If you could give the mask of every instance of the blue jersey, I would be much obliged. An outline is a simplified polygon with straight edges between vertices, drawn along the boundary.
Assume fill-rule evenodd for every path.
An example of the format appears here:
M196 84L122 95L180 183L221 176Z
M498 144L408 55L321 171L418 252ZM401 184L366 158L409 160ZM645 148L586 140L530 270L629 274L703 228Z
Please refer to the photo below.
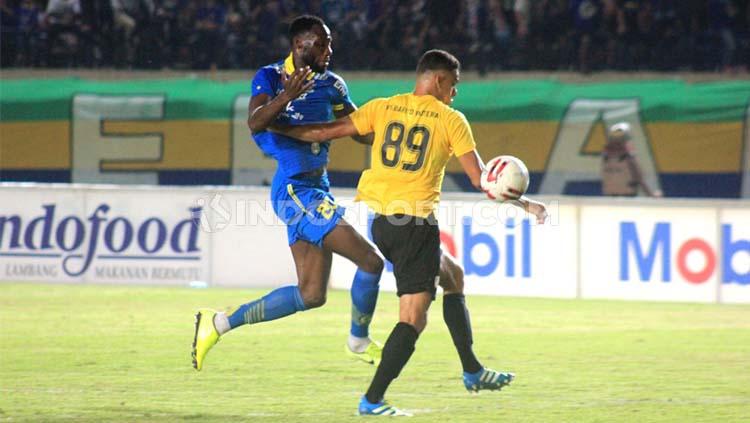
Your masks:
M341 77L329 71L319 74L314 74L314 84L311 90L289 103L285 111L277 117L276 122L282 124L295 125L328 122L334 119L334 110L343 110L347 104L352 105L345 82ZM253 134L254 141L264 153L274 158L278 163L278 172L287 177L321 168L328 163L328 153L330 141L311 144L269 131L263 131ZM274 98L284 89L281 79L281 71L291 74L294 70L291 53L286 60L263 67L256 74L252 82L252 95L266 94Z

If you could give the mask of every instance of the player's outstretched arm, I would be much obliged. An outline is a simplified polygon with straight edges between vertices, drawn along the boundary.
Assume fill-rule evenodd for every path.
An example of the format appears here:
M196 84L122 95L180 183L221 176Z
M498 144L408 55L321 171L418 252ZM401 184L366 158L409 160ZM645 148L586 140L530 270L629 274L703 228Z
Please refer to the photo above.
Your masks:
M363 135L352 135L351 138L355 141L361 144L369 145L373 144L374 137L374 133L370 133ZM339 119L349 115L357 110L356 106L350 103L346 103L343 110L338 111L333 113L337 119Z
M293 74L287 77L286 73L282 72L281 77L284 90L277 96L272 98L266 94L259 94L252 97L249 104L249 112L247 124L252 133L260 132L267 129L281 112L286 108L287 104L311 88L314 82L313 80L307 80L310 73L309 67L303 67L295 70Z
M547 220L548 214L546 207L543 203L530 199L526 196L522 196L517 200L515 200L527 213L532 214L536 217L537 223L542 224Z
M471 181L472 185L479 190L484 191L484 187L481 187L482 175L486 170L483 162L476 149L457 157L463 169ZM513 202L513 203L536 217L538 223L544 223L548 215L546 207L543 203L530 199L525 196L523 196Z
M328 123L306 125L284 126L271 126L270 129L275 132L294 138L298 140L312 143L317 142L321 142L337 138L349 136L360 135L349 116L344 117Z

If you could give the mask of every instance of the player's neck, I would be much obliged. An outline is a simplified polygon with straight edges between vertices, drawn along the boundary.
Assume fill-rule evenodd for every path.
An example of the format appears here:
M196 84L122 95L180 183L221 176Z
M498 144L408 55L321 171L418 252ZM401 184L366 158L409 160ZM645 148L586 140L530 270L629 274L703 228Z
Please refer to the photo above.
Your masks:
M305 65L300 57L298 57L292 54L292 58L295 70L296 69L298 69L305 66Z
M413 95L418 96L424 96L429 95L434 97L437 98L435 91L431 86L427 84L423 84L418 82L415 86L413 93Z
M284 61L284 67L286 72L290 74L295 71L295 70L305 66L305 64L301 57L295 56L293 52L290 52L286 59Z

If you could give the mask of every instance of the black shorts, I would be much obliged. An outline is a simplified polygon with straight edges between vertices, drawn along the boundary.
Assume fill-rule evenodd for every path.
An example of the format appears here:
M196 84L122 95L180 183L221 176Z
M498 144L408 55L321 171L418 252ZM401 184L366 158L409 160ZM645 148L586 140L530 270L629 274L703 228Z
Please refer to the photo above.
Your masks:
M430 292L434 300L440 268L441 249L438 223L433 214L425 218L399 214L386 216L377 214L372 223L372 239L385 257L393 264L397 287L397 295L412 294L423 292Z

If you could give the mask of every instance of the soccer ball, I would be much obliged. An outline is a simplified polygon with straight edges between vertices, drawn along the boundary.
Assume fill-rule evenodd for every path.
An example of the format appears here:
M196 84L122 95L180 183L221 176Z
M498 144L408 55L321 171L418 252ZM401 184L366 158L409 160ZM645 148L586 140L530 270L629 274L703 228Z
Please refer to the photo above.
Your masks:
M513 156L507 155L503 155L491 159L486 165L486 172L482 173L481 184L482 189L490 199L502 202L502 201L519 199L527 190L529 183L529 174L526 165L519 159Z

